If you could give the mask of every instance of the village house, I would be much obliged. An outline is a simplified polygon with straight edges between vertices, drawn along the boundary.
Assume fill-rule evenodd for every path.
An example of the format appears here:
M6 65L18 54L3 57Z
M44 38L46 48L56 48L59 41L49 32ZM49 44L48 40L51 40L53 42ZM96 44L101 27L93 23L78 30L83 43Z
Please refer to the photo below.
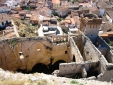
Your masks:
M52 16L52 10L47 7L44 7L39 9L39 14L43 16L50 17Z
M99 9L96 7L89 7L89 9L92 14L96 14L97 16L101 16L102 18L103 14L101 14Z
M61 7L67 7L68 3L68 0L61 0Z
M4 3L8 5L7 6L11 7L15 7L22 1L20 0L6 0L6 3Z
M28 6L33 9L37 8L36 7L36 3L32 2L27 4L29 5Z
M45 26L52 27L56 27L57 25L57 19L55 18L44 18L42 22L42 25Z
M109 5L110 7L110 5L103 1L98 1L97 4L98 9L99 7L100 15L102 16L102 18L105 12L105 10L108 6ZM111 7L111 8L112 8L113 7Z
M19 11L19 17L20 15L21 19L25 19L26 18L26 14L30 14L30 11L28 10L21 10L23 11Z
M43 26L40 26L40 28L38 30L39 33L38 32L39 36L42 36L42 35L40 35L41 33L40 33L41 31L43 35L43 36L48 36L53 36L57 34L57 19L55 18L44 18L42 22L42 23L39 24Z
M70 9L79 9L79 3L77 2L68 2L67 8L68 7Z
M19 11L22 11L22 9L18 7L14 7L16 8L11 8L10 14L18 14Z
M42 3L36 3L36 9L41 8L44 6Z
M79 3L77 2L69 2L66 0L62 0L61 2L61 6L59 7L66 7L70 9L78 9L79 7Z
M89 13L89 8L87 7L81 6L78 11L79 15L82 14Z
M11 20L8 14L4 13L1 13L0 16L0 31L1 29L5 29L5 27L9 25L10 23L11 25Z
M5 13L6 11L6 13L10 12L11 8L6 6L0 6L0 13Z
M79 15L77 11L78 10L71 10L71 17L73 18L75 22L75 25L78 29L80 25Z
M78 14L77 10L71 10L71 17L78 16Z
M25 7L26 7L29 2L29 0L21 0L20 4L19 2L20 7L24 8Z
M67 7L62 7L58 8L56 12L57 12L58 16L63 17L67 16L70 11L69 10Z
M53 5L51 0L46 0L45 5L45 7L49 7L47 8L52 9Z
M54 9L58 9L60 6L60 0L52 0L53 8Z
M44 5L46 0L37 0L38 2L39 3L43 3Z
M36 11L32 11L31 13L30 20L33 25L35 25L39 23L38 16L38 12Z
M72 18L68 18L70 19L65 19L64 22L65 22L65 26L71 28L75 27L75 20Z
M86 1L84 0L78 0L79 3L84 3Z

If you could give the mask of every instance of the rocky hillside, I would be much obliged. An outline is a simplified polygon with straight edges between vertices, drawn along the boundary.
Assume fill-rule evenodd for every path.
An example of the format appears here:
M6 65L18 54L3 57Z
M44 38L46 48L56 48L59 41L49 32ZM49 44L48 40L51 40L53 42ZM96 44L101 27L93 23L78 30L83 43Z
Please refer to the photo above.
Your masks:
M26 74L18 73L14 73L7 71L3 71L5 70L0 69L0 85L113 85L110 81L109 83L107 82L102 82L94 80L80 79L71 79L62 77L58 77L50 75L47 75L42 73Z

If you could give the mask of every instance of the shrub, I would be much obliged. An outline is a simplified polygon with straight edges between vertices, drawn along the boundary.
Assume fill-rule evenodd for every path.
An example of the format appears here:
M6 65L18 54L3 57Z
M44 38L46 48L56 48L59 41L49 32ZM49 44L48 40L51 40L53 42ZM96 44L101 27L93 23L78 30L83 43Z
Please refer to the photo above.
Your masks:
M79 84L79 82L75 80L73 80L69 83L74 84Z

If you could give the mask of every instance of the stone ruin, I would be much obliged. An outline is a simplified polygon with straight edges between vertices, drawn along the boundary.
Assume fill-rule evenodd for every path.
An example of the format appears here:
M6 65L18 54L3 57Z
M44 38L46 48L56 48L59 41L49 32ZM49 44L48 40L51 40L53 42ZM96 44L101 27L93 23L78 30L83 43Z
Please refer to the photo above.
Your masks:
M103 21L96 16L91 19L92 15L88 19L86 14L85 18L81 18L81 22L80 29L81 31L76 32L76 34L71 34L63 36L57 36L41 37L21 38L17 38L2 40L0 42L0 68L11 71L16 72L30 73L37 72L41 72L49 74L53 74L59 76L75 78L86 78L90 77L95 76L97 80L104 81L112 81L113 75L113 55L110 48L109 47L103 40L103 39L98 36L98 31L100 26L102 22Z
M53 72L53 74L55 74L59 76L69 77L78 76L75 78L85 78L93 76L95 76L98 80L103 81L110 81L112 80L113 72L113 64L112 59L113 61L112 52L110 55L110 51L109 49L109 53L107 49L106 53L107 51L109 54L108 56L103 54L106 51L103 49L99 50L90 40L90 39L80 32L77 33L72 35L61 36L43 37L22 38L18 38L8 39L0 41L0 68L11 71L17 72L19 71L28 73L27 72L33 73L30 71L38 72L42 72L47 73L45 72L49 69L49 72L47 72L49 74ZM36 65L41 65L39 66Z

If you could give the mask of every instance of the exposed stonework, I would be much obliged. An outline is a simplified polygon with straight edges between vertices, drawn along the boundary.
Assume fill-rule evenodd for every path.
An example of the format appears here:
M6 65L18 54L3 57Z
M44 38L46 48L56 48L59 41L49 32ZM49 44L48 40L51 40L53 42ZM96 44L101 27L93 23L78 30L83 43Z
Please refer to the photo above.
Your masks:
M92 43L87 37L80 32L78 30L78 34L69 35L67 36L61 36L45 37L41 37L23 38L17 38L0 41L0 67L4 69L4 70L8 70L15 71L19 69L27 70L28 71L32 70L32 69L36 64L41 63L48 66L49 65L51 64L52 65L56 62L60 60L62 60L66 62L67 63L61 63L59 67L59 70L57 74L60 76L64 76L75 75L79 73L83 78L91 76L98 76L98 79L101 80L105 80L106 77L105 76L109 74L112 70L112 64L109 64L109 63L106 59L101 53ZM113 77L111 76L110 75L107 81L109 81ZM97 75L101 75L100 74L102 73L101 77Z
M101 24L101 19L97 18L97 16L95 16L93 17L97 19L93 19L87 18L87 16L83 17L85 18L81 18L81 23L83 27L82 26L82 31L85 32L85 35L81 32L78 30L76 33L76 34L61 36L43 37L20 38L8 39L0 41L0 67L4 69L5 70L16 71L19 69L23 70L30 71L34 68L34 66L41 63L42 65L46 65L48 67L46 68L51 68L51 66L57 63L59 62L57 61L63 61L67 63L61 63L59 66L59 72L58 70L52 73L56 75L58 74L60 76L71 77L75 75L79 75L79 77L84 78L90 77L92 76L96 76L98 80L105 81L105 80L108 81L112 80L113 62L113 55L110 50L108 45L99 37L98 36L98 31ZM36 68L39 69L41 68ZM108 78L107 80L105 79Z
M18 69L22 69L31 70L34 65L38 63L42 63L46 65L48 65L50 63L50 59L53 58L52 64L53 64L57 61L59 60L63 60L67 62L68 62L68 50L69 50L67 46L68 45L67 41L68 37L67 36L59 37L58 36L53 38L49 37L49 38L44 37L24 38L19 38L4 40L0 42L0 56L1 62L0 67L6 70L11 70L16 71ZM20 58L19 52L22 52L24 58L22 61ZM56 43L55 42L54 44L52 40L56 38L56 40L57 38ZM67 53L64 52L67 51ZM58 38L60 39L57 39Z

